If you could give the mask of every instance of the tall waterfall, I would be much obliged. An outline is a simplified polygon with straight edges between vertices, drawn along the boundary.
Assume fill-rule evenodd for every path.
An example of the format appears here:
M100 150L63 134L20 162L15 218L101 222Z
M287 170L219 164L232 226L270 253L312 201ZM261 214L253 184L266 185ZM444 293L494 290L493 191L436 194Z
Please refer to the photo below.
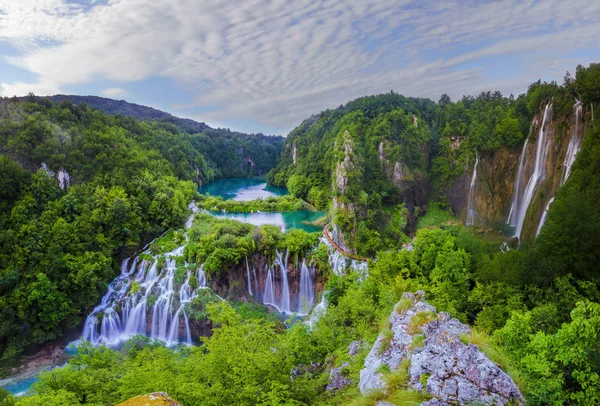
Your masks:
M474 166L473 173L470 185L469 194L468 207L466 225L469 226L474 225L475 214L475 208L474 210L475 202L475 195L474 191L477 179L477 168L479 161L477 153L476 155L476 160Z
M183 246L165 254L166 262L164 267L159 266L159 258L154 256L152 261L135 257L128 268L129 259L123 260L121 274L109 286L107 294L102 298L101 302L86 319L81 339L89 341L95 345L115 345L128 339L137 334L145 335L172 345L181 342L192 344L189 322L185 310L185 305L198 295L199 290L206 288L206 279L202 269L187 269L187 264L182 265L185 269L185 278L183 283L176 283L178 267L176 260L183 252Z
M302 262L301 269L298 305L299 312L307 315L314 303L315 294L314 291L314 268L310 268L306 265L306 261L304 259Z
M521 196L524 183L525 170L527 162L526 159L527 155L528 137L525 142L520 156L519 161L518 171L513 190L513 195L511 203L510 210L507 223L516 228L517 222L517 214L519 211L519 205L521 201L519 197Z
M582 138L580 135L579 124L582 118L582 105L581 101L577 100L573 107L574 113L574 122L573 133L570 139L565 157L564 163L564 167L563 176L561 180L561 185L565 183L571 172L571 169L581 145Z
M291 292L288 274L289 256L287 251L285 255L279 251L276 251L276 257L273 265L255 266L254 259L250 260L246 259L246 272L248 292L259 301L264 304L273 306L278 309L281 313L290 314L295 313L302 316L309 313L314 304L315 298L315 288L314 284L315 274L315 269L313 264L307 265L305 260L302 260L298 284L298 293Z
M549 146L550 141L547 136L550 130L547 124L551 121L552 104L548 103L545 108L543 117L536 141L536 154L532 173L527 182L526 187L522 189L524 183L525 177L524 173L526 164L526 158L527 140L524 146L519 162L519 166L508 222L511 226L515 227L515 236L520 238L527 210L539 185L545 179L545 169Z
M538 236L542 228L545 223L550 206L553 203L554 199L555 198L551 198L549 202L547 204L545 208L540 221L538 227L536 231L536 237Z

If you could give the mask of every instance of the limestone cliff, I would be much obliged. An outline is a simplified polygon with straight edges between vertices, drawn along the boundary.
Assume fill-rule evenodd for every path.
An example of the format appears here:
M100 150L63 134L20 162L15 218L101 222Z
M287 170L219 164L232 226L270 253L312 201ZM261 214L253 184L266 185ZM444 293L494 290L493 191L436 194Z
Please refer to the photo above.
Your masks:
M386 375L396 373L400 370L405 369L406 380L404 389L421 394L426 405L483 404L496 405L515 404L524 405L524 400L517 386L501 368L487 358L477 345L469 343L470 328L444 312L437 313L435 308L424 301L424 293L420 291L415 294L405 293L390 316L389 325L378 337L365 360L364 368L360 373L359 389L363 395L379 390L393 400L393 389L388 386Z
M538 181L531 185L532 197L525 208L521 239L530 240L535 237L542 215L553 197L568 175L568 161L572 164L574 143L578 148L585 133L591 116L591 110L577 102L571 114L558 113L550 104L547 118L543 107L533 119L530 132L524 145L516 147L503 147L492 152L480 151L474 190L474 200L475 225L484 225L507 224L515 199L523 199L523 195L535 171L537 161L539 176ZM474 161L465 164L464 174L455 180L453 184L443 191L455 215L466 221L469 202L469 190L474 171ZM521 182L517 182L520 174Z

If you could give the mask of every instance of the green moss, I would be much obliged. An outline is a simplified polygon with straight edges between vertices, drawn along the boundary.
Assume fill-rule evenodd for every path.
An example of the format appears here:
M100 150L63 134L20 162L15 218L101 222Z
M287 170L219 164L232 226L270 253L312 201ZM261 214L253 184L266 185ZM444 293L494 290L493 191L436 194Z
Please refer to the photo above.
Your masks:
M401 363L397 369L388 373L384 375L383 380L385 384L386 389L386 393L391 394L395 393L400 390L406 387L410 379L410 375L409 370L411 362L410 359L405 358Z
M507 373L523 393L525 391L527 384L525 378L514 364L508 354L501 346L495 343L493 338L487 333L474 327L471 327L471 333L460 336L460 340L465 344L470 344L477 345L480 350L486 355L486 357L496 364Z
M412 351L413 350L417 348L422 348L425 344L424 345L425 340L425 336L422 334L417 334L415 335L414 335L411 343L409 347Z
M382 354L390 348L391 346L392 341L394 337L394 333L390 326L386 326L381 332L382 336L382 340L380 342L378 349L378 354Z
M414 315L411 319L407 328L407 331L411 334L416 334L421 326L428 323L433 320L434 320L436 316L434 312L428 311L421 311Z
M396 305L395 310L400 314L404 314L413 304L413 300L409 298L402 298Z

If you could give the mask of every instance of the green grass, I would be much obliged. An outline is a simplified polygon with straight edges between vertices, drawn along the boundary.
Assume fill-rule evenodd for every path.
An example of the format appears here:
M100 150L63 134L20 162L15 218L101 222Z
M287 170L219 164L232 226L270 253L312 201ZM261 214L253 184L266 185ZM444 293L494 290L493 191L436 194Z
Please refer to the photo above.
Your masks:
M415 335L414 335L413 339L409 347L412 351L413 350L417 348L421 348L425 345L424 340L425 342L425 336L422 334L417 334Z
M452 220L455 220L455 217L448 211L441 208L438 202L435 202L429 199L427 206L427 211L425 215L419 218L417 229L419 229L438 226Z
M406 387L410 379L410 375L408 370L410 366L410 359L404 359L400 364L399 368L384 375L383 379L385 383L386 387L386 392L390 394L394 393Z
M384 363L380 365L375 369L375 373L384 374L390 373L391 372L390 367L386 364Z
M411 319L407 328L407 331L412 335L416 334L419 330L422 325L426 324L435 319L436 316L434 312L428 311L423 311L414 315Z
M393 339L394 335L394 333L391 328L391 326L387 326L382 330L381 335L382 333L382 339L378 348L378 353L381 355L391 347L391 343Z
M419 405L423 402L431 399L431 396L424 393L405 389L406 390L401 390L388 397L387 400L397 406L408 406Z
M460 336L460 340L465 344L472 344L477 345L482 352L486 355L486 357L499 366L503 371L507 373L523 393L526 388L527 384L524 376L516 367L508 355L501 346L499 346L487 332L479 330L475 327L471 327L471 333Z
M372 406L376 405L376 403L380 401L385 400L386 394L381 390L372 390L369 394L365 395L353 400L350 404L350 406Z
M397 313L402 314L404 314L413 304L413 300L409 298L402 298L396 305L396 309Z

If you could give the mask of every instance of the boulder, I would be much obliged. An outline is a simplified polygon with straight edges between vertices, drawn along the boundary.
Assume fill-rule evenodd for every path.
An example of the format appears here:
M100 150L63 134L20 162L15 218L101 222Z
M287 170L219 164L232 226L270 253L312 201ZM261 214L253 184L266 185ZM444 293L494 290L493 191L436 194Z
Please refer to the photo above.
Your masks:
M430 399L423 405L469 404L473 403L495 405L515 404L520 405L524 404L524 399L515 383L475 345L462 342L461 337L471 333L470 328L444 312L437 313L435 308L424 301L425 295L421 290L414 294L405 293L402 300L392 313L389 320L390 333L381 333L374 344L365 360L364 368L360 373L359 389L363 395L375 390L386 390L382 372L386 370L394 371L399 368L402 361L409 360L407 389L425 393Z
M137 396L119 404L116 406L182 406L180 403L172 399L169 395L164 392L155 392L145 395Z

